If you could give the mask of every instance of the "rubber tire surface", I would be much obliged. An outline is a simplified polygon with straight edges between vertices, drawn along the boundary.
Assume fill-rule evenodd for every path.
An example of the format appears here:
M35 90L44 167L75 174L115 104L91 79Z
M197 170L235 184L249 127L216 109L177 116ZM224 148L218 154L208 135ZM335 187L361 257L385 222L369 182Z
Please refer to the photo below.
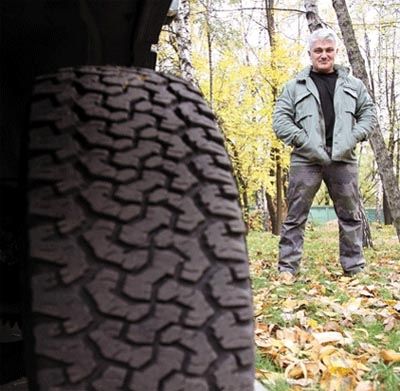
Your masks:
M32 390L105 390L164 391L253 390L254 364L251 293L243 224L230 164L212 114L197 89L182 80L144 69L108 67L82 67L76 69L66 68L53 75L38 77L33 93L29 139L28 209L31 306L28 319L32 332L28 354L30 386Z

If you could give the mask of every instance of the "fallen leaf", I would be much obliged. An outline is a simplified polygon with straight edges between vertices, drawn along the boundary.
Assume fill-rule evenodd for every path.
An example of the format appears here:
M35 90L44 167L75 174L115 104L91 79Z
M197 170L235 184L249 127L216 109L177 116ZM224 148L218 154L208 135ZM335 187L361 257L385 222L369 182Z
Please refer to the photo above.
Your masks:
M396 324L396 319L394 317L390 317L386 319L385 318L384 325L385 323L384 331L387 332L393 330Z
M396 352L393 350L383 350L380 352L380 356L384 361L386 363L400 362L400 353Z
M332 375L330 372L326 371L323 375L321 379L320 385L322 390L329 391L353 391L357 383L355 376L348 376Z
M376 390L372 382L368 381L363 381L359 383L358 383L355 389L355 391L374 391Z
M285 312L292 312L297 309L307 306L307 301L303 300L295 300L288 298L290 299L286 299L282 304L282 310Z
M333 331L340 332L341 330L341 326L337 323L339 322L332 321L328 321L324 326L324 331Z
M328 332L312 333L313 336L321 345L331 343L343 342L344 338L342 334L338 332L335 332L331 331L333 332Z

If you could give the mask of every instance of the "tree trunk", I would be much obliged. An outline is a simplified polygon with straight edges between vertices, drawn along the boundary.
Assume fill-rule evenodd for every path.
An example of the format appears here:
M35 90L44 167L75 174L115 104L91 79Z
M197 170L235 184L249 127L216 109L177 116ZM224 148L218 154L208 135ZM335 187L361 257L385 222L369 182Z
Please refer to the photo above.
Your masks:
M370 138L370 142L376 159L379 173L381 177L390 211L399 241L400 241L400 192L393 169L393 162L388 153L382 133L378 124L373 131ZM365 64L360 52L355 36L351 20L345 0L331 0L335 10L346 48L351 66L353 70L354 75L363 81L371 93L370 86L366 70Z
M264 195L266 196L267 206L270 218L271 224L271 232L275 235L279 235L280 231L277 226L277 216L276 209L273 198L267 193Z
M179 5L178 13L172 24L172 30L175 36L179 61L179 67L183 78L195 84L196 84L194 77L194 68L192 62L192 50L190 26L189 19L190 21L190 7L189 0L180 0Z
M276 234L280 234L279 233L281 229L283 217L283 188L282 171L282 167L280 161L280 155L276 156L276 193L277 191L276 200L276 206L277 204L276 211L277 212L276 219Z
M283 219L283 181L282 168L280 158L280 152L278 148L274 148L271 152L274 158L275 164L276 201L273 215L269 209L271 218L274 217L271 221L272 229L272 233L278 235L280 232ZM273 71L276 67L275 59L276 43L275 25L274 12L274 0L265 0L266 15L267 23L267 30L269 38L271 50L271 67ZM271 92L273 101L275 102L278 96L278 87L274 81L271 86ZM273 207L272 198L268 202L269 208Z
M214 80L213 68L212 45L212 35L210 17L212 0L207 0L205 13L206 15L206 29L207 45L208 55L209 77L209 103L211 108L213 108L213 100L214 100L213 96Z
M245 222L248 227L250 211L248 192L248 184L245 179L240 163L239 154L235 145L227 136L225 140L229 147L233 156L232 160L234 171L234 175L238 185L240 194L239 201L242 209ZM220 125L221 129L223 127Z
M320 28L322 28L326 26L326 25L321 19L319 16L318 12L318 8L315 0L305 0L304 3L305 8L306 12L306 17L308 24L309 30L312 32Z
M383 222L385 225L389 225L393 223L393 220L391 215L390 210L388 203L386 192L384 190L383 195Z

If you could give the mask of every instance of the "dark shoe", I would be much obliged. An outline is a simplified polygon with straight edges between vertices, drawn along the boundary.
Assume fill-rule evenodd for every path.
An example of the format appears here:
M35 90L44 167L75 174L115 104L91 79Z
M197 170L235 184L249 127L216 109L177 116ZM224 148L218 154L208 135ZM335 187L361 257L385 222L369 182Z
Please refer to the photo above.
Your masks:
M364 271L364 268L357 268L352 270L346 271L343 272L344 276L349 277L351 277Z

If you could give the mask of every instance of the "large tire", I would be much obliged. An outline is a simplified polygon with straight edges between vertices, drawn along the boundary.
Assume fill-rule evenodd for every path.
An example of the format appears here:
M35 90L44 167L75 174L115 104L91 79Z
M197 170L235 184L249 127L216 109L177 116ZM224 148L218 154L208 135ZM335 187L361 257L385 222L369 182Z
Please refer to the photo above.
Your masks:
M230 164L212 114L195 88L182 80L147 70L110 67L82 67L77 69L62 69L56 74L38 78L33 94L29 139L28 209L31 307L28 311L27 322L32 331L28 350L29 376L31 390L105 390L163 391L253 390L253 335L251 294L243 224Z

